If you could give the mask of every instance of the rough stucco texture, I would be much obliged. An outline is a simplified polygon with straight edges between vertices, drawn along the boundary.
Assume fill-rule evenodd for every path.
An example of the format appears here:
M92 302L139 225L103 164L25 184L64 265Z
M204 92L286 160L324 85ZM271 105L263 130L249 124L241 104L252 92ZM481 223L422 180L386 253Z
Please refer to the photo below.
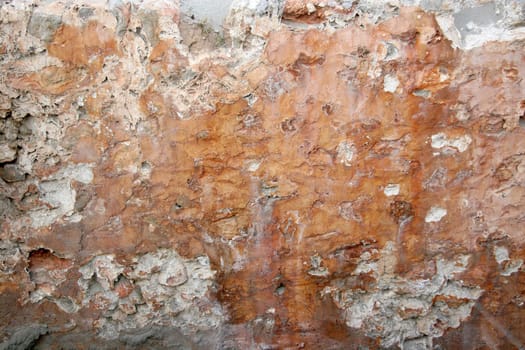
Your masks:
M519 349L525 344L525 232L525 9L522 1L233 1L221 31L180 7L177 1L1 1L0 7L0 349L381 349Z

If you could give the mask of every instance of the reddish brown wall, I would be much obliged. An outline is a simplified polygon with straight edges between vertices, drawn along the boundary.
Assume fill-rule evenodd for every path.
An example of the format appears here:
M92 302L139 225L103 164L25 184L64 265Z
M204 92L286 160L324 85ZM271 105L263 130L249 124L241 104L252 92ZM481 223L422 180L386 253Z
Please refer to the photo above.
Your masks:
M145 348L328 349L357 348L450 349L521 348L524 341L525 293L523 216L525 167L524 35L519 24L519 4L474 5L463 8L374 7L372 3L275 2L276 8L254 9L235 1L221 33L180 11L176 2L69 3L20 1L0 5L0 225L0 348L91 348Z

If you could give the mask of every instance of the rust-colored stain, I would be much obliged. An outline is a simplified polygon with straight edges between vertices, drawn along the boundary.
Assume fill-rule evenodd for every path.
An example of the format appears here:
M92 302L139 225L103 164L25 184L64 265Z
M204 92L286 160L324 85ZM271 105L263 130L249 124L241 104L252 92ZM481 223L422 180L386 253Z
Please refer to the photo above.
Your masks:
M492 43L470 51L453 50L451 42L444 37L434 17L417 9L402 9L399 16L365 29L353 24L330 32L316 29L293 30L285 26L269 33L263 54L241 68L204 60L189 73L190 61L173 40L159 40L142 62L152 78L141 92L133 90L133 73L117 62L112 88L103 83L104 64L109 55L125 56L114 31L93 20L81 28L62 24L48 47L49 55L62 61L64 67L51 66L13 80L13 87L43 94L65 96L69 107L76 103L72 91L81 87L93 87L76 108L83 118L67 128L62 141L69 153L61 161L73 164L91 163L94 177L91 183L73 182L81 220L58 220L50 226L36 229L26 226L11 234L27 238L28 247L35 249L28 257L29 271L62 269L64 276L79 278L73 270L99 254L114 254L122 264L131 264L133 257L162 248L173 249L186 259L207 255L217 276L209 297L222 305L227 316L225 337L241 347L264 343L274 349L379 347L382 340L364 325L361 329L352 328L340 293L370 293L380 283L373 271L360 270L364 260L380 262L387 246L393 244L392 273L401 281L430 280L439 272L439 259L452 260L461 253L470 257L462 272L454 272L454 280L484 291L466 324L433 340L448 349L462 348L455 341L467 333L478 334L490 328L490 337L502 348L523 338L525 281L521 268L504 277L516 261L523 258L523 169L524 129L519 123L524 114L523 79L525 72L523 43ZM429 302L432 307L462 308L473 298L437 293ZM425 310L416 306L399 309L399 320L417 319ZM287 16L315 23L323 15L287 9ZM134 288L131 281L122 279L114 287L119 298L128 298ZM8 298L19 289L11 280L0 280L1 298ZM67 317L94 319L103 313L91 306ZM135 105L128 101L115 110L120 91L132 91ZM498 264L493 257L498 246L505 246L511 257ZM22 284L29 283L21 263L13 267ZM185 73L196 77L186 85L179 84ZM503 324L508 335L494 330L494 322ZM66 318L57 307L48 312L60 314L57 323ZM90 329L91 325L79 322L79 329ZM51 306L32 307L42 312ZM3 223L6 233L11 223Z

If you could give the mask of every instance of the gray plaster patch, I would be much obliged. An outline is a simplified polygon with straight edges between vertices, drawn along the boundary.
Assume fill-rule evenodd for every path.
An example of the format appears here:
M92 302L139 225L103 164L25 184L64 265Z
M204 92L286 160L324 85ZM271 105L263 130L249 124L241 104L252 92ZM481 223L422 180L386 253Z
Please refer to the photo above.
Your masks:
M55 32L61 24L63 20L58 16L49 14L37 13L32 14L28 27L28 32L32 35L46 42L50 42L53 37Z
M466 8L463 9L454 15L454 23L463 37L467 35L478 27L486 27L494 24L498 21L502 19L502 14L500 9L496 7L495 3L491 2L491 3L484 4L476 7Z
M336 305L343 310L347 326L364 331L367 336L379 339L383 348L397 347L415 349L422 345L426 344L431 346L433 338L441 337L447 328L457 328L470 314L476 300L481 296L483 291L478 287L464 285L455 275L466 270L469 263L469 255L459 255L450 261L437 257L435 261L436 273L431 279L409 279L397 275L394 270L397 260L397 250L392 242L388 242L381 251L374 249L361 255L358 265L348 281L340 283L336 282L323 290L322 295L331 295ZM350 285L361 278L362 273L375 279L375 283L367 290L339 287L345 285Z
M79 10L78 14L81 19L86 20L94 14L94 8L84 7L80 9Z
M139 328L145 328L153 326L174 326L187 336L198 332L216 329L223 323L222 309L219 305L208 299L208 292L215 278L215 272L211 268L209 260L205 255L190 260L181 258L174 250L160 249L137 257L132 263L125 266L117 262L114 255L99 255L78 269L82 276L78 282L82 292L82 307L93 307L104 311L105 316L95 320L94 324L99 336L106 339L116 339L124 332ZM129 291L122 294L123 289Z
M416 6L435 15L437 21L446 37L453 42L454 47L467 50L481 46L490 41L496 40L503 41L518 40L525 37L525 2L521 0L490 1L476 0L397 0L393 1L375 0L361 0L356 2L345 1L353 6L356 13L374 23L378 23L398 15L401 6Z
M223 23L230 10L230 6L233 0L224 0L220 1L212 0L181 0L181 11L188 16L193 16L196 21L200 23L207 24L216 31L221 31Z
M47 203L48 207L42 207L32 211L29 214L32 220L32 227L36 228L50 225L63 216L67 216L72 215L75 209L76 197L76 192L71 185L71 181L77 181L88 185L93 179L93 175L92 166L87 164L77 164L75 165L70 165L53 174L39 184L40 198L43 202Z

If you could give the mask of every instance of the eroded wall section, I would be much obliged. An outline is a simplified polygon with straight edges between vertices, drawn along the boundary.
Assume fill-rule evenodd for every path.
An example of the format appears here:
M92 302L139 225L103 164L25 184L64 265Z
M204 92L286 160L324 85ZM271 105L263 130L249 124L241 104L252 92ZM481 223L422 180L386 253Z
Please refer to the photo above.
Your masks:
M522 348L525 341L524 197L525 193L525 21L522 1L233 1L222 29L191 12L192 2L162 1L23 1L1 1L0 11L0 349L94 348L321 349L359 348L446 349Z

